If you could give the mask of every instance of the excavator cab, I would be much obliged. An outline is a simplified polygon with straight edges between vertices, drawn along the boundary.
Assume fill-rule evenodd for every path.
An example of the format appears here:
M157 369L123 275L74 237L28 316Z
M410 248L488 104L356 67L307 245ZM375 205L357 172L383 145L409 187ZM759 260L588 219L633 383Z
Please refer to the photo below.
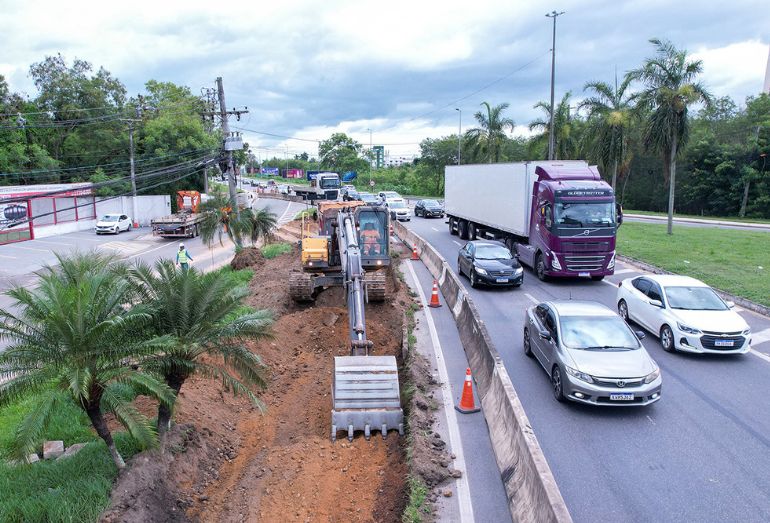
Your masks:
M362 266L367 270L375 270L389 264L388 217L387 211L383 208L365 206L356 209L356 215L359 233L359 242L362 254Z

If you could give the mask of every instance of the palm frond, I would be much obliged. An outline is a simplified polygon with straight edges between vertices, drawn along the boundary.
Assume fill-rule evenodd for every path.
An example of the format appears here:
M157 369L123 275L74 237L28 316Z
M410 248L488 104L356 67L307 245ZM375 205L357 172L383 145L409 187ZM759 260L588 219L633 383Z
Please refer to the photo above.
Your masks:
M22 460L37 450L38 446L42 443L43 435L53 414L56 410L57 405L62 401L66 401L66 399L59 390L49 390L41 395L39 399L29 411L16 429L11 447L11 452L14 458Z
M140 413L131 403L126 401L119 390L112 385L106 388L103 392L101 400L101 405L104 411L111 412L139 444L143 448L153 448L157 443L157 434L149 419Z

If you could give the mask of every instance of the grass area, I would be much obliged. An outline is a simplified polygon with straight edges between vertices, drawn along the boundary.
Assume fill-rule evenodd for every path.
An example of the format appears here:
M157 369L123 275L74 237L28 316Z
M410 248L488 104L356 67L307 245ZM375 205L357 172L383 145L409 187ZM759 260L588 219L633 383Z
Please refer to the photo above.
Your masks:
M32 396L0 409L0 494L0 522L51 521L96 521L102 510L108 505L111 486L117 474L117 470L104 444L91 429L87 416L73 404L65 404L56 412L43 437L48 440L62 439L67 447L75 443L91 442L74 457L62 460L15 466L9 465L6 461L16 428L21 420L34 405L40 396ZM118 447L124 459L128 459L140 450L128 434L121 432L114 435Z
M290 243L283 242L277 243L266 245L261 248L261 252L263 256L267 259L271 259L285 253L291 252L292 246Z
M770 224L770 220L753 218L728 217L714 216L689 215L685 214L675 214L673 218L688 218L710 220L723 221L742 222L749 223ZM623 214L635 214L649 216L654 216L667 217L667 213L663 212L644 211L630 210L624 209Z
M227 265L217 270L224 275L231 287L235 287L239 286L248 285L254 274L254 272L248 269L234 270L228 265Z
M403 523L417 523L422 522L427 515L431 513L427 502L428 488L421 479L415 476L410 476L408 481L409 489L409 502L403 514L402 519Z
M688 227L683 226L675 227L673 236L666 235L666 224L625 223L618 229L617 250L619 254L646 262L671 272L691 276L727 292L770 307L770 236L767 232Z
M293 220L298 220L302 219L303 215L306 219L312 219L312 216L315 211L316 213L316 209L311 207L303 210L299 212L294 216Z

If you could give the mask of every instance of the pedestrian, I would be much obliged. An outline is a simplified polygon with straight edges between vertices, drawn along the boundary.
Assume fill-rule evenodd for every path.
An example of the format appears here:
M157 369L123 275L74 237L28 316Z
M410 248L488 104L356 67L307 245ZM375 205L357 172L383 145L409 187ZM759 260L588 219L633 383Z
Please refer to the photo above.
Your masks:
M181 267L185 273L189 268L189 262L194 261L186 249L183 243L179 243L179 249L176 256L176 264Z

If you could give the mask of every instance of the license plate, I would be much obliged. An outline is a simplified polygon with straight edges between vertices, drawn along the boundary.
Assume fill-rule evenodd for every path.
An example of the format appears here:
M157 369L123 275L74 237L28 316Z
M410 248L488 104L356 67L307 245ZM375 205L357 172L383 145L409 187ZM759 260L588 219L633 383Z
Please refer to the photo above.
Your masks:
M586 272L580 272L579 275L579 277L590 277L590 273Z
M609 397L611 401L633 401L634 399L634 394L630 393L610 393Z
M720 347L733 347L734 345L734 340L715 340L715 346Z
M497 278L496 281L498 283L508 283L509 280L506 278Z

